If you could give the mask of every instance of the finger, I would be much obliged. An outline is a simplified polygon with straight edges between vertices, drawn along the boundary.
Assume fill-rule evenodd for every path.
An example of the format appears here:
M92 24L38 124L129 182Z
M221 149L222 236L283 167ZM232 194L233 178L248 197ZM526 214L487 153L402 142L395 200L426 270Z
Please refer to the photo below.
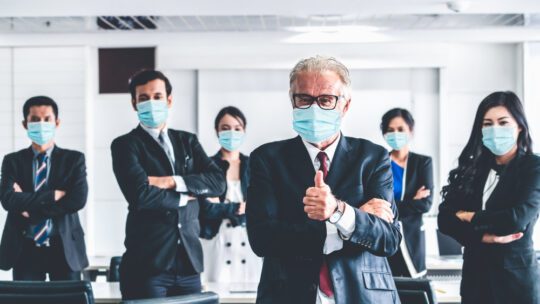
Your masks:
M315 197L316 197L320 194L320 190L319 188L311 187L306 190L306 196Z
M305 205L316 206L322 205L323 201L318 198L308 197L304 197L303 200L303 202Z
M320 188L326 186L323 179L323 172L320 170L318 170L315 175L314 181L315 185L315 187Z

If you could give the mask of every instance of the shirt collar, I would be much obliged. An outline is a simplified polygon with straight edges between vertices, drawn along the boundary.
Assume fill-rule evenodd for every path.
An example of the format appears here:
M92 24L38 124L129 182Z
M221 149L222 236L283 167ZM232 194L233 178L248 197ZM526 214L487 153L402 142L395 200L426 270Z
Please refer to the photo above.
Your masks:
M47 158L51 158L50 157L55 146L56 145L52 145L52 146L48 148L45 152ZM35 159L39 154L43 153L34 149L33 145L31 148L33 153Z
M158 128L152 128L148 127L141 123L140 124L140 125L144 131L145 130L153 139L158 140L161 131L162 132L163 132L166 137L168 134L168 128L166 124L162 130L161 130Z
M328 160L331 163L336 151L339 142L341 137L341 131L338 135L338 136L334 142L323 151L327 154ZM316 160L318 153L322 151L317 148L310 143L302 139L302 141L304 144L306 148L312 162Z

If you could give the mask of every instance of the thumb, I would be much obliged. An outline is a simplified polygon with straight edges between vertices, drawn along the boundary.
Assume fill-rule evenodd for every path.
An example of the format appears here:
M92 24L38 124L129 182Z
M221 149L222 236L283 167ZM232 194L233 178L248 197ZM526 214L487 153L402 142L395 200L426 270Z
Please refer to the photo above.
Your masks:
M314 180L315 186L315 187L320 188L325 186L325 185L323 177L323 172L319 170L316 173Z

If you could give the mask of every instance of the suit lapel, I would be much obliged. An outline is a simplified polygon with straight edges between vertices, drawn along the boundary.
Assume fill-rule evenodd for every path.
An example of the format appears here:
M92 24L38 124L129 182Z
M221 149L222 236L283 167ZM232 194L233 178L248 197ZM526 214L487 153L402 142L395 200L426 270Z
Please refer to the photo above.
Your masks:
M63 150L55 145L51 153L50 160L49 176L48 177L47 185L52 191L52 187L56 184L59 174L61 159L60 159Z
M504 170L495 188L490 196L486 202L485 207L486 209L497 201L499 197L499 193L506 188L507 184L507 179L508 179L512 176L514 176L513 171L517 168L516 164L518 163L518 159L521 157L521 153L515 156L515 157L508 165ZM482 188L482 194L483 192L483 188ZM506 193L507 191L502 192Z
M163 167L168 169L167 170L171 175L173 174L171 165L166 153L163 149L151 135L149 134L139 125L134 131L136 135L140 137L143 142L148 150L149 154L158 159Z
M301 185L309 187L314 185L314 181L315 171L313 164L313 160L311 160L304 144L299 136L295 137L297 138L292 139L289 146L285 150L287 154L282 157L287 163L286 168L290 168L291 174L295 176L294 180L300 181Z
M23 151L22 158L22 173L21 175L23 180L20 182L23 184L19 185L22 187L23 191L34 192L34 184L33 161L33 155L34 157L33 151L31 147Z
M175 158L175 175L182 175L185 173L182 169L186 167L185 165L188 159L189 159L189 155L185 151L183 143L181 138L174 132L170 129L168 129L168 135L173 147L173 151Z
M344 176L347 171L347 168L350 162L349 163L350 156L348 152L350 151L350 146L345 136L341 135L340 140L336 149L335 153L334 158L331 162L326 182L330 187L332 189L336 189L336 187Z
M413 176L416 172L417 173L415 169L419 167L417 165L418 159L414 153L410 152L409 153L409 154L406 165L406 170L405 183L402 188L402 191L405 191L403 198L406 198L409 193L413 193L413 197L414 195L418 189L413 189L412 187L414 186L412 182L413 180Z

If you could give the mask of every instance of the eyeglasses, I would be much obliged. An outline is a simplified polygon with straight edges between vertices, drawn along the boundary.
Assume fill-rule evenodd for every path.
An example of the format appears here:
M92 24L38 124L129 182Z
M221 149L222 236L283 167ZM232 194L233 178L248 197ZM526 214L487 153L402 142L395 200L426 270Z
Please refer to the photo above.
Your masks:
M313 96L305 94L293 94L292 97L294 104L295 108L304 109L310 108L315 101L319 107L324 110L331 110L335 109L337 104L338 100L344 96L327 95Z

